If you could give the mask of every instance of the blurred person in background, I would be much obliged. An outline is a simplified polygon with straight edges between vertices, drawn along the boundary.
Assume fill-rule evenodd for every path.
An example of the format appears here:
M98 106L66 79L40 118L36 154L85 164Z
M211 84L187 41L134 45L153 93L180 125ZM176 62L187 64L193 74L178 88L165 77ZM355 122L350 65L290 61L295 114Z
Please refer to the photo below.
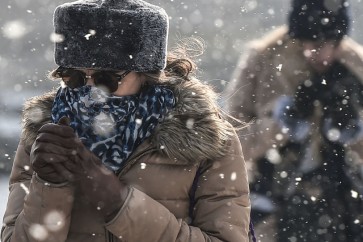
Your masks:
M151 241L218 241L247 242L250 212L249 189L240 143L234 128L222 116L213 91L194 77L195 65L186 55L186 47L180 46L167 54L168 17L163 9L140 0L105 0L93 1L81 0L57 6L54 16L55 31L60 38L55 47L55 60L59 67L51 73L52 78L62 80L62 85L59 89L31 99L25 103L23 114L23 129L10 178L10 192L1 232L1 241Z
M252 209L252 222L257 223L256 235L260 241L330 241L363 241L363 159L363 124L362 120L363 102L363 47L347 36L350 24L349 3L344 0L325 0L319 1L293 0L287 26L281 26L260 39L251 42L247 54L243 55L224 94L229 114L252 124L246 129L242 130L240 138L249 173Z

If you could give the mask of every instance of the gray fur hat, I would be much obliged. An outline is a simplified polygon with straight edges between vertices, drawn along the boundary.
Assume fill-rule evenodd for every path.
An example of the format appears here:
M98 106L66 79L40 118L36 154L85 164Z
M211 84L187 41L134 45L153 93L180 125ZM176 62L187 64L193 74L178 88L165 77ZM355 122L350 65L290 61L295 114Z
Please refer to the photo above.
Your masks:
M77 1L63 4L57 7L54 14L54 23L55 33L62 37L55 44L55 61L57 65L70 68L88 68L97 69L130 70L140 72L155 71L164 69L166 62L166 58L168 31L168 16L164 9L141 0L79 0Z

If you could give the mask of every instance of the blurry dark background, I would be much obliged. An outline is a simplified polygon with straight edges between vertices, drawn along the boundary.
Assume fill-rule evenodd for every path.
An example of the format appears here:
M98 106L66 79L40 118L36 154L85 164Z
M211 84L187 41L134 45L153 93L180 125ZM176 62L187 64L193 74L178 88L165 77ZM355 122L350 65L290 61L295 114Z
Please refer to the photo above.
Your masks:
M0 173L5 174L9 173L20 133L20 114L23 102L29 97L40 94L56 86L56 83L47 80L46 74L56 66L53 61L52 22L52 15L56 6L67 1L63 0L2 0L0 11L0 146ZM170 17L169 48L173 47L176 42L184 37L197 36L203 38L206 44L206 49L199 62L199 77L214 86L216 91L222 91L229 79L244 45L247 41L261 36L266 32L286 22L290 0L189 0L181 1L171 0L167 1L155 0L150 0L151 3L161 6L166 9ZM351 36L359 42L363 44L363 16L359 16L363 11L363 5L361 0L351 0L351 9L353 21Z

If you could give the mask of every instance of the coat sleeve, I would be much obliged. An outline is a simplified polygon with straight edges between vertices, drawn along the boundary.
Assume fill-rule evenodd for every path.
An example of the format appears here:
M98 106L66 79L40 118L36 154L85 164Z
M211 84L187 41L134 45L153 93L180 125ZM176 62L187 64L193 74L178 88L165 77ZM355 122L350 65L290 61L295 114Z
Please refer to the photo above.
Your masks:
M124 239L124 241L151 241L165 242L180 241L199 242L210 241L248 242L248 237L250 210L249 191L244 160L242 154L241 147L237 137L235 137L230 147L228 155L222 159L215 161L209 161L200 167L201 172L197 183L194 202L193 217L190 224L180 219L178 219L165 207L144 193L132 187L126 201L116 217L106 225L107 229L118 238Z
M12 170L10 177L9 194L7 206L4 217L1 233L1 242L19 242L52 241L65 241L67 237L70 221L70 217L73 201L73 189L65 184L55 185L44 182L34 174L30 164L29 155L24 149L24 145L20 142L15 157Z

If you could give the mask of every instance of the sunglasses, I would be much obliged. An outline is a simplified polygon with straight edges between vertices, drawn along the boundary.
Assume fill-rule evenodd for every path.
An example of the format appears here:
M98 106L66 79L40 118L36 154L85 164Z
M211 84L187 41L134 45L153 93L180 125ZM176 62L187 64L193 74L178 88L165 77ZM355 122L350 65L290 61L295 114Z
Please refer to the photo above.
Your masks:
M55 72L57 78L61 78L67 86L73 89L81 87L87 84L87 79L93 78L95 86L101 87L106 89L110 93L116 92L121 81L125 76L132 71L126 71L120 75L113 71L98 71L89 76L85 72L75 69L62 67L58 67Z

